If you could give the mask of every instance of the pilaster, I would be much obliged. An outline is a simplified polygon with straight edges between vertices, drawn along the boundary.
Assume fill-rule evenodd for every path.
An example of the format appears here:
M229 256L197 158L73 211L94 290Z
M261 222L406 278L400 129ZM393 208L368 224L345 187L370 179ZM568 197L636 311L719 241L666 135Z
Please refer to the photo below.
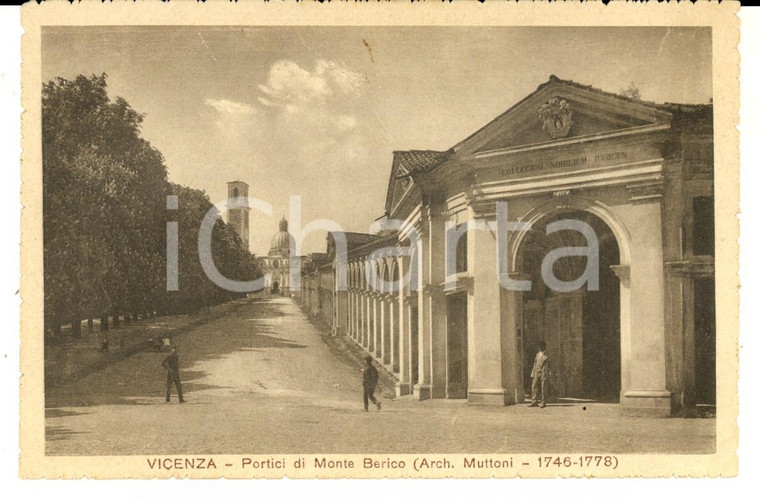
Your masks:
M661 201L662 181L628 186L631 204L625 212L632 243L630 272L619 267L614 270L618 276L630 274L630 293L625 285L627 278L621 278L621 327L626 317L630 324L630 331L626 333L621 328L621 369L623 369L621 385L621 402L624 413L668 416L671 411L671 395L667 388L666 363L664 276ZM630 309L626 312L627 306L624 302L629 303Z

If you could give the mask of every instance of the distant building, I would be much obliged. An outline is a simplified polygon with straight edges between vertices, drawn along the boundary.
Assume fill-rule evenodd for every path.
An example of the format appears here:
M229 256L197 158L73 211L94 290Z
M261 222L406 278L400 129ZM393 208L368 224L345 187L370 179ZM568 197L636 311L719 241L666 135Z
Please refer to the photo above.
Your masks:
M268 255L264 256L258 258L258 264L265 277L265 285L270 293L277 293L288 296L290 288L290 270L291 252L295 247L294 238L288 231L288 221L283 217L279 224L279 231L273 235L270 248Z
M248 203L248 184L241 181L228 182L227 222L235 231L242 241L247 250L249 246L249 215L250 207Z

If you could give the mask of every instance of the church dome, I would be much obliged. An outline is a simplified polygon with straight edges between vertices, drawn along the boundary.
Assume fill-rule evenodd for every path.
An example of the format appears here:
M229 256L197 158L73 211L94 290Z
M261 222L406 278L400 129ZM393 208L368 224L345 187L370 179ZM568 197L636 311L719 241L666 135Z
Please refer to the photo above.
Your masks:
M279 223L279 231L272 237L269 255L289 255L291 247L291 243L294 243L294 238L288 232L288 223L284 217Z

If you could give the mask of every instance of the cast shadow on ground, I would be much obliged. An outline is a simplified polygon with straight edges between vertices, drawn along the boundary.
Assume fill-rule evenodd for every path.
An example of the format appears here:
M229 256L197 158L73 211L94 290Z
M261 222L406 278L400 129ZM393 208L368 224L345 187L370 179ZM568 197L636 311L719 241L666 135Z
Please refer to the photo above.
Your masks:
M72 430L69 428L61 426L52 426L48 425L45 429L45 437L46 441L54 441L65 440L71 437L76 435L80 435L89 433L90 432L76 431Z
M55 408L45 408L45 418L56 418L77 416L81 415L90 414L89 412L80 412Z
M51 411L65 412L61 408L107 405L153 405L145 402L145 398L159 398L165 396L166 382L166 371L161 365L168 353L145 351L116 362L73 383L51 388L46 393L46 405ZM249 311L243 314L237 311L210 324L198 326L177 339L179 347L180 369L183 391L189 398L194 391L225 388L221 386L211 385L200 382L208 373L189 369L198 363L231 355L236 352L253 350L260 351L283 349L304 348L308 346L270 335L271 328L260 329L243 320L257 320L273 316L272 309L279 309L273 304L264 308L255 308L254 315ZM207 334L220 329L224 330L225 335L219 336ZM176 399L175 389L171 391Z

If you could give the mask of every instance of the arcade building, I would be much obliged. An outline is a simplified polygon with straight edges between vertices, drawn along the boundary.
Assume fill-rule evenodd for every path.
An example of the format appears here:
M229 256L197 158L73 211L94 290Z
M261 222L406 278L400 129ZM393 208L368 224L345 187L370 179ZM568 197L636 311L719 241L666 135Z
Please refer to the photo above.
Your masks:
M302 288L318 290L316 294L297 294L301 302L310 307L314 299L330 295L329 308L318 309L337 334L348 336L397 377L397 394L420 398L467 399L470 403L506 405L524 402L530 387L530 373L539 340L545 340L552 365L552 387L556 397L618 403L625 413L667 416L682 408L715 403L715 299L712 104L658 104L629 98L553 77L495 119L446 151L415 150L394 152L385 205L385 218L399 224L376 234L348 234L345 285L341 287L335 234L328 235L327 260L302 272ZM566 283L580 277L589 266L598 266L598 286L565 291L547 286L544 276L549 272ZM556 222L579 221L595 235L599 261L581 253L556 256L557 249L593 247L588 235L575 230L556 230ZM515 224L512 232L499 231L502 202L506 202L508 221ZM531 285L518 288L501 286L508 281Z

